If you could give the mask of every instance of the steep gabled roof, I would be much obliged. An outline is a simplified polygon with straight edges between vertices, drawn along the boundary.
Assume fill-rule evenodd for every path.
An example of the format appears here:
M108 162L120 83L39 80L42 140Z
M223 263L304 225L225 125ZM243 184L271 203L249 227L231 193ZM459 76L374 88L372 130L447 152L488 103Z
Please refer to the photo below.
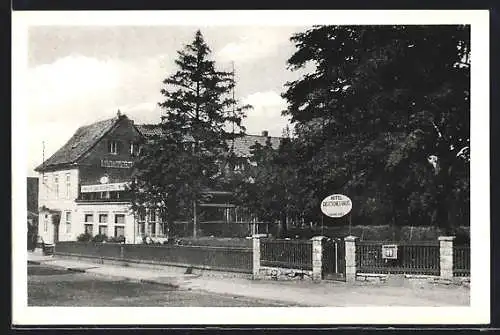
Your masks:
M268 137L274 150L279 148L281 138L277 137L272 137L257 135L244 135L246 136L239 137L234 140L234 152L237 156L242 157L247 157L251 156L251 148L255 143L259 143L261 145L265 147L266 143ZM232 142L227 143L231 146Z
M89 150L108 132L112 129L119 119L119 117L115 117L113 118L97 122L90 125L80 127L67 143L56 152L42 164L35 168L35 171L42 171L54 166L74 163L84 154Z
M245 135L241 137L237 137L234 141L234 151L237 156L242 157L249 157L250 155L251 147L256 143L258 143L265 147L268 136L254 135ZM143 134L146 138L149 137L162 134L162 130L160 126L156 124L139 124L135 125L137 130ZM277 137L269 137L272 146L275 150L279 147L281 138ZM231 147L233 143L230 139L228 142L229 147Z

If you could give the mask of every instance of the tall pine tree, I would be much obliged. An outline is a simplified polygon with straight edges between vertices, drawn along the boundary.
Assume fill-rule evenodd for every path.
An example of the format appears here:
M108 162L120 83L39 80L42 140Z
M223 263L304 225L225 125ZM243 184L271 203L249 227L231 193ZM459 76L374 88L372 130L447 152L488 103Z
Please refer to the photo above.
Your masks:
M231 165L234 156L231 152L230 144L233 139L244 134L244 128L241 123L249 106L240 106L231 94L235 84L233 73L217 70L214 61L210 59L211 50L205 42L200 31L197 31L193 42L179 51L176 63L178 70L163 81L164 87L160 90L165 99L159 104L163 111L161 119L161 134L153 137L144 144L142 152L135 166L134 181L132 188L134 196L133 209L138 210L145 208L161 208L164 221L168 222L170 228L175 220L193 218L193 235L196 235L196 204L207 196L206 191L224 187L223 173L227 165Z

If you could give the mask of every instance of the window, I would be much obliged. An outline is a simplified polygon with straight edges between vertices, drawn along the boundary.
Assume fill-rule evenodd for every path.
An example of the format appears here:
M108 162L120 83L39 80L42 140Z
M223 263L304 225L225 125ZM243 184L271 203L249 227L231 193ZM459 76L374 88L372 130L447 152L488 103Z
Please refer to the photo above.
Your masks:
M154 210L150 210L149 213L149 221L154 222L156 221L156 211Z
M125 224L125 215L123 214L115 214L115 224Z
M93 235L93 225L91 224L85 224L85 233L91 235Z
M118 191L111 191L109 192L110 194L110 199L120 199L120 193L122 192Z
M138 215L139 217L139 221L145 221L145 211L144 209L140 209Z
M59 194L59 179L57 175L55 175L54 178L54 186L55 198L58 198Z
M150 222L148 223L149 229L149 233L152 235L156 236L156 223L152 222Z
M125 236L125 230L123 226L115 226L115 237L118 237Z
M143 222L138 222L137 228L138 230L138 235L143 236L141 235L145 235L145 223Z
M130 142L130 155L132 156L136 156L137 154L137 145L136 145L132 142Z
M66 198L69 199L70 199L71 191L70 175L68 172L66 175Z
M85 214L84 221L87 222L93 222L93 214Z
M107 223L108 221L108 214L99 214L99 223Z
M108 235L107 230L107 225L99 225L99 234L102 235L106 235L106 236Z
M69 212L66 212L66 233L70 233L71 231L71 212L67 211Z
M119 146L117 141L109 141L108 148L109 153L113 154L117 154L119 153L118 149L118 145Z

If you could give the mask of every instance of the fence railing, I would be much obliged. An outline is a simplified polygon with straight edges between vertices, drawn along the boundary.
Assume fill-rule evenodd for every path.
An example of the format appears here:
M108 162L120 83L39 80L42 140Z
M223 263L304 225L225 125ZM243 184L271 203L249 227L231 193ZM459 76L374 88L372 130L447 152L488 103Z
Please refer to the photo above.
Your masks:
M470 276L470 246L466 245L467 246L453 246L453 276L462 277Z
M218 247L200 246L166 245L156 246L146 245L101 243L85 242L60 242L56 244L56 254L65 255L69 255L107 259L117 259L127 261L132 261L155 264L173 265L198 268L232 272L251 273L253 263L252 252L251 248Z
M404 242L370 241L358 241L356 244L356 271L363 273L406 274L440 275L440 254L439 243L434 241L424 242ZM387 259L382 257L382 245L397 244L397 259Z
M280 240L262 239L260 245L260 262L261 266L279 267L306 270L312 270L312 241L290 240Z
M55 253L58 254L74 254L88 256L108 258L120 258L120 246L123 244L113 243L87 242L56 242Z

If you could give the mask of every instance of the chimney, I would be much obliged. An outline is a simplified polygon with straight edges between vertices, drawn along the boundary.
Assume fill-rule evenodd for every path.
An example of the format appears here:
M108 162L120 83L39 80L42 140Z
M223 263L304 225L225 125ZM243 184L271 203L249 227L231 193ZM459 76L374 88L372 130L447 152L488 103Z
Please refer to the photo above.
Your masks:
M268 137L269 135L268 136L268 131L267 130L263 130L261 134L263 137Z

